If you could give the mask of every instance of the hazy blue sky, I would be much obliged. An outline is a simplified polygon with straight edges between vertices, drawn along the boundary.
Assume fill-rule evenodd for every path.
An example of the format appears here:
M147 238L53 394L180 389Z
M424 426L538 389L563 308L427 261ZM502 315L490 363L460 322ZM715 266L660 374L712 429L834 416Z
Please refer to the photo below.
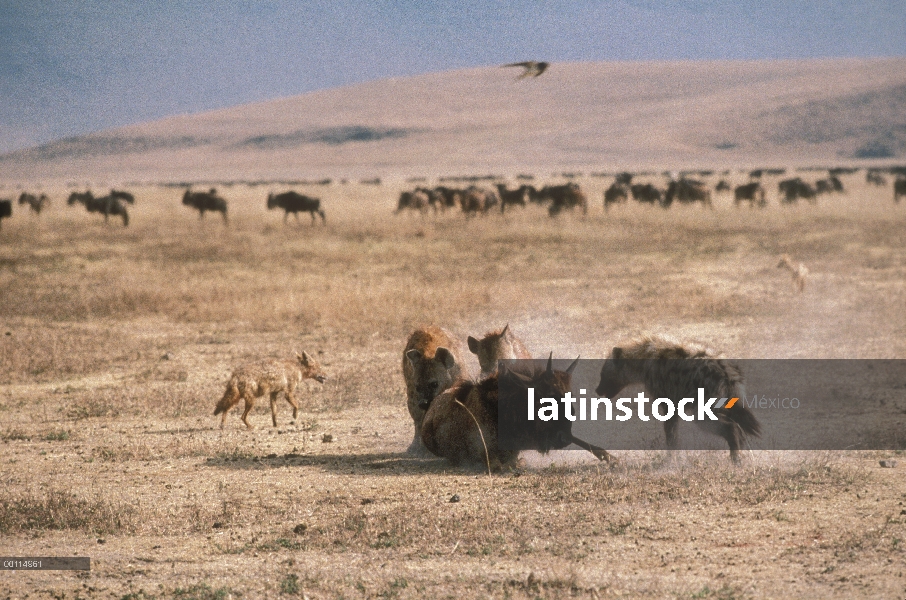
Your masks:
M906 0L802 0L783 2L768 0L684 0L670 3L657 0L593 1L589 0L529 1L339 0L335 2L144 0L140 2L91 0L0 0L0 153L53 139L178 113L195 112L381 78L532 59L552 61L795 58L906 55Z

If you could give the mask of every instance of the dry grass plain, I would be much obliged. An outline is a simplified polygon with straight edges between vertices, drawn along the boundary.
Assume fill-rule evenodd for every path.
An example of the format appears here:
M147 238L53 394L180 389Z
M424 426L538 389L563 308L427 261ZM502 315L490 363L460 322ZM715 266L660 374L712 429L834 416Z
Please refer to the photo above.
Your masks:
M848 194L823 198L818 206L778 207L771 178L768 210L733 210L729 195L718 196L715 209L621 206L604 215L599 198L609 179L580 179L593 202L590 214L550 220L538 207L469 221L457 214L433 218L391 214L403 182L311 188L325 203L328 226L283 225L280 214L263 209L268 187L220 187L232 208L229 228L210 215L203 221L179 202L181 189L151 186L139 189L129 229L64 204L65 188L45 186L55 204L38 219L18 209L0 233L0 545L5 556L88 555L91 572L2 572L0 598L326 598L503 597L802 598L906 596L906 484L902 467L882 470L877 461L897 452L748 453L741 467L731 468L725 453L689 453L673 464L658 452L620 453L623 465L611 471L578 451L528 459L526 469L494 477L403 454L412 436L399 360L407 335L417 324L438 323L466 336L508 323L536 355L603 357L616 342L648 332L699 340L735 358L906 358L906 207L892 205L890 190L865 187L863 173L843 177ZM255 408L249 433L232 412L223 432L212 412L232 368L248 358L291 356L294 349L316 355L331 378L301 390L301 418L291 425L289 404L279 405L279 430L271 428L266 401ZM776 263L783 252L808 265L812 277L802 295Z

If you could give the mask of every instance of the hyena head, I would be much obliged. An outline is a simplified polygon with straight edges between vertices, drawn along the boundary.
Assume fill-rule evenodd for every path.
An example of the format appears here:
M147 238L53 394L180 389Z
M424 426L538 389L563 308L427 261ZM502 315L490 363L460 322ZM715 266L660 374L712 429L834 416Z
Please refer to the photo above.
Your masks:
M437 347L434 358L427 358L417 349L411 349L405 354L413 367L418 406L421 410L427 410L432 402L440 393L449 388L459 375L460 369L452 352L444 347Z
M498 361L521 358L515 348L512 334L508 331L508 323L501 331L488 333L480 340L469 335L467 342L469 350L477 356L483 376L489 375L497 370Z
M313 379L321 383L326 382L327 377L322 370L319 363L304 351L302 354L296 353L296 356L302 368L302 373L303 379L308 378Z
M611 356L605 360L600 373L600 381L595 391L599 396L609 398L617 393L628 384L624 377L622 365L623 361L623 348L615 347L612 351Z

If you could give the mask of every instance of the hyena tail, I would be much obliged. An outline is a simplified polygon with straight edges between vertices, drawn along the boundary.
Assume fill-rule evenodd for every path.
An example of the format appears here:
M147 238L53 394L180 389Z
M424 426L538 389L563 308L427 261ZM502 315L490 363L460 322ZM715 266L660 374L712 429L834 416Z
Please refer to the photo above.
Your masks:
M237 378L233 377L227 384L225 392L223 396L215 408L214 415L224 413L237 404L239 400L239 392Z
M727 411L728 417L734 421L746 435L757 437L761 437L761 426L758 420L752 411L744 405L742 399L746 397L744 384L738 384L735 391L734 396L739 397L741 399L737 404Z

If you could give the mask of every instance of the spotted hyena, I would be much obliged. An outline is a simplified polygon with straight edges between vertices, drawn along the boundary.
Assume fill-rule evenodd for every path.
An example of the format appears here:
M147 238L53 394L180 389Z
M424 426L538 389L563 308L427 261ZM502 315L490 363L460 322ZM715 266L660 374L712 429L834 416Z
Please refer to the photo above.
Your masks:
M602 367L597 393L603 397L612 398L626 386L635 383L643 383L650 397L678 399L701 387L705 389L705 397L744 397L744 376L737 366L715 357L705 348L681 344L658 337L649 337L622 347L615 347ZM729 409L712 409L718 421L695 421L699 427L726 440L729 446L732 462L738 462L738 455L747 435L760 436L760 424L752 412L740 403ZM678 444L677 428L680 417L676 415L663 423L668 448L676 448Z
M484 378L496 372L499 360L520 359L528 359L532 358L522 341L514 335L508 324L501 330L488 332L480 341L470 335L467 340L469 350L477 356L481 369L481 377Z
M441 393L460 379L468 378L468 373L463 359L464 355L461 342L449 332L439 327L429 326L412 332L404 350L402 368L407 390L407 405L414 424L414 438L408 449L410 453L425 454L426 452L421 440L421 430L424 416L432 401Z
M234 371L227 385L224 395L215 408L214 415L222 414L221 428L224 427L227 414L231 408L238 404L241 398L245 400L245 409L241 418L249 430L253 427L246 418L254 405L255 399L269 394L273 425L277 427L276 410L276 400L279 393L284 392L286 399L293 407L293 420L297 417L299 407L293 395L296 387L305 379L313 379L322 383L327 379L317 361L305 352L296 355L297 360L281 360L273 359L242 365Z

